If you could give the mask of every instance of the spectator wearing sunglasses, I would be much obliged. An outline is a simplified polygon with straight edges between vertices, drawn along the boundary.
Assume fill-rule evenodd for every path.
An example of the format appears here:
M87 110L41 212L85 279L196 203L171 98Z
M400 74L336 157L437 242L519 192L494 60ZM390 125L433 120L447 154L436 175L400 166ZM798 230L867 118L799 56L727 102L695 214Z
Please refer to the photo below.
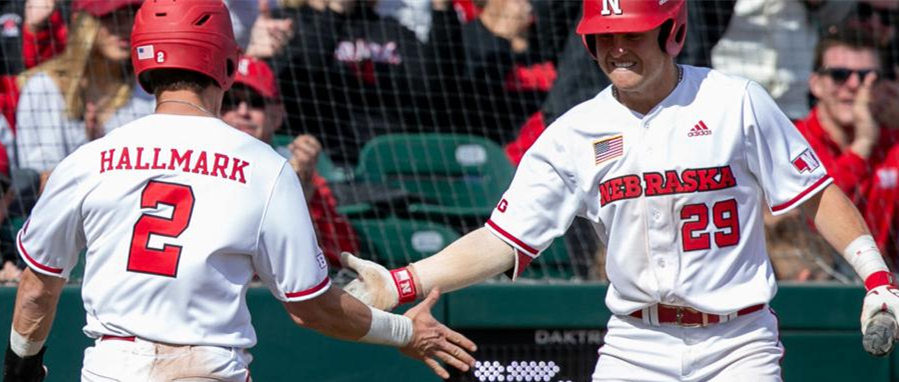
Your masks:
M892 255L895 262L896 248L895 233L890 229L897 217L896 208L899 197L899 129L885 127L880 116L892 108L897 94L886 96L891 92L896 93L896 83L881 79L881 62L876 43L871 35L863 30L847 29L824 36L816 46L813 74L809 78L809 89L818 102L805 119L797 122L797 126L811 145L837 184L854 202L862 213L883 253Z
M320 246L332 266L340 267L339 254L343 251L358 253L358 238L346 218L336 212L336 201L325 179L314 170L322 148L318 140L310 135L301 133L286 147L274 148L288 158L301 183ZM225 94L222 107L222 118L226 123L264 142L271 144L274 133L283 122L284 112L273 71L266 63L257 59L245 56L240 58L233 87Z

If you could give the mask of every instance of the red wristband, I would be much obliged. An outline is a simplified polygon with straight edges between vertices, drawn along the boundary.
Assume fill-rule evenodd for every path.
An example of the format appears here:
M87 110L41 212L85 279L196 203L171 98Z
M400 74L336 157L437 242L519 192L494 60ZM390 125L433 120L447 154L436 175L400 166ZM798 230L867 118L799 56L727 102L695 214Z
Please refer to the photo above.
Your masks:
M873 273L866 278L864 282L865 287L868 291L874 288L885 285L896 286L896 282L894 277L892 273L887 271L878 271Z
M406 266L402 268L396 269L390 271L396 286L399 298L398 304L402 304L415 301L417 297L417 292L414 279L412 274Z

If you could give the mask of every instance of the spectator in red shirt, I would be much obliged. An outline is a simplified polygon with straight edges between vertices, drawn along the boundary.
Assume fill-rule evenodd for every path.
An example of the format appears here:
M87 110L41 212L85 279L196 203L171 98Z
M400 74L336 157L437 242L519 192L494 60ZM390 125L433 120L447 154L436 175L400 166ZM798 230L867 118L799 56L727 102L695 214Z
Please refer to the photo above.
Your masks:
M339 254L343 251L357 253L359 246L357 236L347 220L336 212L336 201L325 179L315 172L315 166L322 147L317 139L307 134L300 134L286 147L274 148L288 158L302 185L320 246L332 266L340 267ZM277 84L272 70L265 62L249 57L243 57L239 60L234 86L225 95L222 108L222 117L225 122L267 143L271 143L274 132L282 124L284 108L280 101Z
M868 33L849 28L822 37L816 48L813 72L809 79L810 91L818 102L806 119L797 122L797 126L811 145L840 188L851 198L863 214L881 250L895 261L897 255L894 225L899 197L897 193L897 177L899 173L899 129L888 127L877 119L887 111L896 108L897 83L880 78L881 61L874 41Z

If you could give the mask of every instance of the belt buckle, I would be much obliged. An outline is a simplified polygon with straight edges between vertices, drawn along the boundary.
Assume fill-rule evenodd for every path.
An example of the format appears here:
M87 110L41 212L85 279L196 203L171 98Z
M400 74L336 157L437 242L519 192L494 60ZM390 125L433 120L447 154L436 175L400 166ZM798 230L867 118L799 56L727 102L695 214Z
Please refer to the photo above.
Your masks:
M676 319L676 323L678 326L690 328L697 327L703 327L707 325L707 320L708 320L707 316L703 313L699 312L702 317L702 323L683 323L684 310L691 309L681 306L677 306L675 314Z

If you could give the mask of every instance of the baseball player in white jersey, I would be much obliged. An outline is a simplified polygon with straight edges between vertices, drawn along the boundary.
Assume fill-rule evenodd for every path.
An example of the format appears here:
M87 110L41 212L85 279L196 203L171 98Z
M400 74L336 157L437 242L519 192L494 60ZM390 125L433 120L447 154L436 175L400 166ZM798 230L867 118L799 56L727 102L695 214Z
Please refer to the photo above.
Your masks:
M425 294L434 287L452 291L508 270L517 275L557 237L562 236L576 215L589 219L608 250L607 271L610 282L606 303L613 313L593 377L593 381L781 381L780 360L784 354L774 314L767 305L776 292L775 278L766 251L762 218L763 199L776 215L798 207L814 221L821 234L842 253L863 279L868 290L861 318L863 332L874 315L884 310L894 316L899 308L894 281L856 209L835 185L800 133L758 84L703 68L676 65L673 58L681 51L687 31L686 0L584 0L584 16L576 30L612 84L594 98L576 106L551 125L526 154L512 182L484 227L463 237L440 253L400 269L389 271L373 263L350 256L342 259L361 276L346 289L368 303L387 309Z
M337 288L331 288L326 262L316 242L300 184L287 161L265 144L229 126L217 118L224 92L232 85L238 51L226 7L218 0L159 0L145 3L137 14L132 37L132 60L141 85L157 96L157 112L128 124L78 149L55 169L30 218L18 235L18 250L28 266L19 287L4 369L5 381L40 381L45 374L42 357L61 289L83 248L87 249L82 293L88 320L83 332L97 342L85 351L82 381L158 381L189 380L248 381L251 357L247 350L257 343L244 295L255 273L282 303L294 322L337 338L396 346L409 356L424 361L440 376L449 377L437 359L467 371L475 344L436 321L429 312L437 293L403 317L370 308Z

